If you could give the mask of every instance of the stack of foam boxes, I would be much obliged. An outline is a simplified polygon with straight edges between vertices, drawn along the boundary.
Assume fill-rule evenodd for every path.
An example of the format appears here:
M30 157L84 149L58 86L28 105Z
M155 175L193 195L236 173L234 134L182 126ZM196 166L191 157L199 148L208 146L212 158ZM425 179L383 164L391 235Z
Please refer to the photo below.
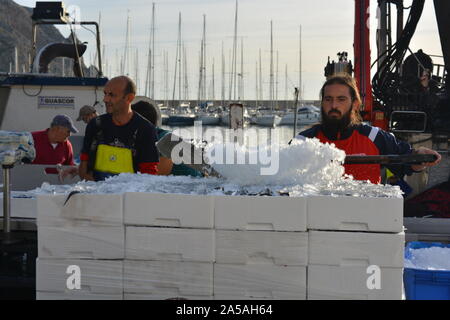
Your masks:
M375 198L334 197L309 197L308 204L309 251L308 272L308 299L383 299L387 300L402 299L404 238L403 225L403 198Z
M401 299L404 237L402 222L402 199L339 197L273 197L213 196L138 193L126 193L122 195L75 195L64 205L64 196L44 196L38 198L38 236L39 256L37 266L37 299L213 299ZM71 290L66 287L70 274L67 269L72 264L81 268L81 290Z
M91 195L74 195L65 203L67 197L63 195L51 195L37 196L37 207L38 255L36 266L36 299L94 299L123 300L123 295L124 231L122 203L123 196L118 194L93 194Z
M215 255L214 210L214 202L212 197L191 195L138 193L126 193L124 196L125 228L125 255L123 279L124 283L124 299L156 299L160 300L169 299L200 299L204 300L213 299L213 278Z

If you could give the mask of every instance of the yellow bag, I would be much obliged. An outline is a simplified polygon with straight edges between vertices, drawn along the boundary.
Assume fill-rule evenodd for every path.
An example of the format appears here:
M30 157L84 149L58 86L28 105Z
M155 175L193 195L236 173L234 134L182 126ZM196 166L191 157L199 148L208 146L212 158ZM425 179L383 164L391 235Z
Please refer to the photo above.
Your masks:
M124 173L134 173L132 154L130 149L100 144L97 148L95 164L94 169L97 171L111 173L115 174Z

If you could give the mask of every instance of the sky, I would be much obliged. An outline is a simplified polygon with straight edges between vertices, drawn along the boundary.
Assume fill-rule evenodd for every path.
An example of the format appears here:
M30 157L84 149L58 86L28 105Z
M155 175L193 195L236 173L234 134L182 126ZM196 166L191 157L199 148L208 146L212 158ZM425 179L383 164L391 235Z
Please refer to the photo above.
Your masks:
M243 44L243 63L244 99L256 99L256 70L260 49L262 58L262 99L269 99L270 71L270 21L273 21L273 56L274 74L279 100L293 98L294 88L299 85L299 42L300 24L302 31L302 79L303 99L317 100L320 88L324 81L324 68L329 57L335 59L338 52L345 51L349 52L349 60L353 60L354 0L238 0L238 51L237 70L241 71L241 40ZM212 67L214 63L214 97L220 101L222 89L222 42L224 47L225 65L225 98L229 95L229 79L233 41L236 0L161 0L155 2L155 99L164 99L166 95L172 98L179 12L182 20L181 28L182 40L186 49L189 98L196 99L198 94L199 60L203 26L203 15L206 15L206 82L208 99L213 97ZM101 14L102 43L105 47L105 73L109 78L120 73L119 63L125 51L127 20L129 14L131 27L131 47L130 52L132 69L126 72L137 81L140 94L144 94L152 10L152 1L138 0L68 0L63 2L70 12L76 12L82 21L98 21ZM428 54L442 55L432 0L425 0L425 8L410 47L413 52L422 49ZM376 17L377 1L372 0L370 14L372 53L372 61L376 60L375 34L377 23ZM76 35L83 41L87 41L90 49L95 49L95 39L92 33L80 28ZM168 54L169 84L167 90L164 84L164 51ZM36 1L26 0L13 0L18 4L34 7ZM89 49L85 55L87 63L93 58L95 52ZM410 6L413 0L405 0L405 7ZM68 36L67 26L62 32ZM405 22L409 11L405 11Z

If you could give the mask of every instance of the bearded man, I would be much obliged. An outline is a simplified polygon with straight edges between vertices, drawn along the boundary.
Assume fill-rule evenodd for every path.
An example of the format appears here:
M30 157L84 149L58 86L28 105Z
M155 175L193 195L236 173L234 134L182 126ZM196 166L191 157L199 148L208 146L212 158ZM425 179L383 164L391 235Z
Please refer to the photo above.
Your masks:
M434 154L437 158L435 162L412 165L396 165L386 167L399 177L422 171L428 167L438 164L441 160L440 154L433 150L423 147L414 150L408 143L397 140L394 135L379 128L363 124L359 111L362 103L356 83L352 77L344 75L330 78L324 84L320 92L322 122L300 133L296 138L317 138L323 143L334 143L336 147L344 151L348 155L399 155L415 153L424 154ZM373 183L381 183L380 164L345 164L345 173L351 175L357 180L369 180Z

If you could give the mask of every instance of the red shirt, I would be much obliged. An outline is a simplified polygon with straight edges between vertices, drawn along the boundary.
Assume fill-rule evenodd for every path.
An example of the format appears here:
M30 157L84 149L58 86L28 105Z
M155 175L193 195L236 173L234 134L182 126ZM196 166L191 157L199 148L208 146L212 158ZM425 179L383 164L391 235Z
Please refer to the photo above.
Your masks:
M36 151L36 155L35 160L31 163L36 164L43 164L54 165L58 164L67 165L74 165L73 154L73 149L71 143L67 140L64 142L57 144L56 148L53 147L49 140L48 135L48 129L42 131L32 132L33 140L34 138L34 144Z
M335 140L330 140L324 135L322 131L319 131L317 138L323 143L334 143L337 148L344 151L348 155L380 155L379 151L375 144L370 139L370 138L362 134L355 129L347 139ZM346 174L352 175L357 180L370 180L372 183L377 184L381 182L380 171L380 164L345 164L344 166Z

